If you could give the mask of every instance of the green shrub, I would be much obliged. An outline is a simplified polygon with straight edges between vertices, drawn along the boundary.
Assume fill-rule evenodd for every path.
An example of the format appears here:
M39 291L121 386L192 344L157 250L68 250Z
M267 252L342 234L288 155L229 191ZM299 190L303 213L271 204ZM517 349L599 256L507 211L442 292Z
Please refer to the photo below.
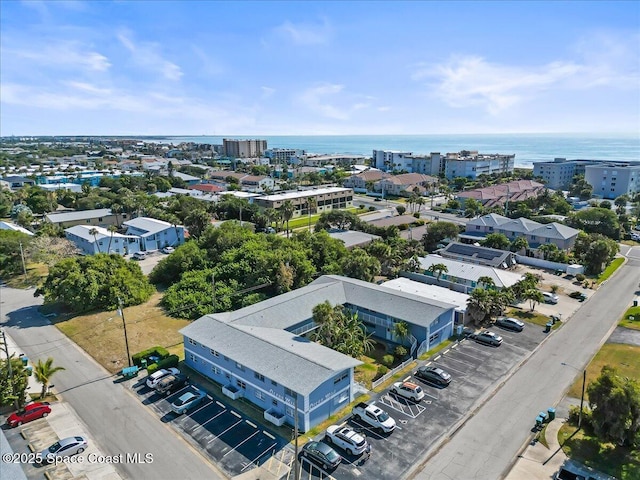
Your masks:
M170 354L164 347L160 346L156 346L138 353L137 353L132 356L132 360L135 366L142 366L142 360L146 360L148 362L149 357L154 356L160 357L162 359L166 359Z
M392 365L394 361L394 356L392 355L384 355L382 359L382 365L388 367Z
M572 425L578 425L579 417L580 407L576 405L574 406L570 406L569 411L568 422ZM591 419L591 412L588 406L586 404L583 408L582 421L582 426L585 427L590 425Z
M413 215L414 217L418 219L420 218L420 214L419 212L415 212Z
M399 345L395 348L394 352L395 356L399 359L403 359L406 356L408 352L407 348L401 345Z
M408 229L408 225L404 224L400 225L398 225L397 229L403 231Z
M383 365L379 365L377 369L376 379L377 378L379 378L386 374L389 370L388 367L387 367Z
M371 212L376 210L377 209L373 206L369 206L368 210Z
M585 280L586 276L584 274L580 273L576 275L576 280L579 282L583 282Z
M416 220L415 225L420 226L425 225L426 221L421 219L417 221Z
M150 375L159 369L165 368L176 367L179 362L179 357L174 354L167 357L156 363L147 366L147 373Z

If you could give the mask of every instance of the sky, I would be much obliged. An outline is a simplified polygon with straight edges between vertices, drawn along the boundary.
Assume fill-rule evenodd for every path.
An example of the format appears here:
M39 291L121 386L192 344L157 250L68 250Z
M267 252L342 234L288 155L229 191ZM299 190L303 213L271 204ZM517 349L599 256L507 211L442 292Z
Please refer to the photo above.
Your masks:
M0 135L326 135L536 133L586 132L640 134L640 1L537 2L515 1L380 1L280 2L258 1L35 1L1 0L0 5Z

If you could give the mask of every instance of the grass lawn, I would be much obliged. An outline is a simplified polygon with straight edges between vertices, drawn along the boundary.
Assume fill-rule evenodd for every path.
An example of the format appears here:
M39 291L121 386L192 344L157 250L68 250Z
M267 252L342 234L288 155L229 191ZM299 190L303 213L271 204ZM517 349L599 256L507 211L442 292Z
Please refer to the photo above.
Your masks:
M610 365L616 368L621 375L640 380L640 347L638 346L624 344L606 343L595 356L587 368L587 385L599 376L604 365ZM567 394L575 398L580 398L582 386L582 375L576 372L576 380L569 390Z
M115 311L84 314L70 318L62 315L52 320L61 331L81 347L110 372L115 373L127 365L123 324L122 320ZM144 304L123 309L126 321L130 355L143 350L158 345L165 347L172 353L177 354L180 358L184 357L182 338L178 331L190 323L190 321L167 316L159 305L162 293L156 292L149 301Z
M425 360L443 350L451 345L454 341L455 340L449 339L448 339L439 344L435 347L429 350L420 356L419 360Z
M356 367L354 373L354 377L355 381L362 383L370 390L372 382L378 377L377 373L379 365L382 365L382 359L384 355L388 355L384 344L376 342L373 350L372 350L366 355L361 356L359 359L363 364ZM392 369L401 363L401 362L394 358L394 362L388 369Z
M632 307L627 310L624 315L622 320L620 321L619 326L632 329L640 330L640 306L635 306L637 307ZM634 320L630 320L630 316L634 316Z
M26 274L17 275L7 280L7 285L12 288L24 289L39 285L44 280L48 274L48 268L46 264L40 263L26 264Z
M611 263L598 278L596 282L600 283L608 279L624 262L624 258L615 258Z
M585 464L603 473L611 475L620 480L635 480L640 478L640 451L614 445L610 443L602 443L596 438L589 435L582 430L571 436L576 431L576 426L565 423L561 428L558 434L558 439L566 455L570 458Z
M525 310L517 308L509 308L506 313L505 316L513 317L531 323L542 326L544 327L551 319L547 316L542 314L535 311ZM562 322L556 322L552 327L552 329L556 329L561 326Z

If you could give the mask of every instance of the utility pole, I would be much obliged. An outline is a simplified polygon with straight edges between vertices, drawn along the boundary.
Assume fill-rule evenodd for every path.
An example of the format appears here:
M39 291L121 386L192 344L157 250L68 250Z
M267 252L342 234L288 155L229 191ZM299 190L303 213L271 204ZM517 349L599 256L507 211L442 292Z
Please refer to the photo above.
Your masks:
M26 267L23 249L22 242L19 242L20 251L24 275L26 276L27 272L26 271Z
M125 341L126 351L128 366L130 367L132 366L130 353L129 348L127 332L122 300L119 297L118 300L119 307L118 312L122 319L123 323Z
M300 480L300 470L301 466L299 465L298 458L299 451L298 450L298 395L296 391L295 400L294 425L295 457L294 462L295 466L294 475L295 480Z
M14 376L13 375L13 371L11 363L11 358L8 349L8 345L4 331L0 330L0 336L2 339L2 343L4 347L3 349L5 352L7 360L8 370L11 387L11 391L14 398L14 405L16 410L19 410L18 396L15 393L15 385L13 380Z
M215 281L215 272L213 272L212 275L212 298L213 312L211 313L215 313L216 304L216 300Z
M583 372L582 392L581 396L581 400L579 416L578 423L578 429L582 428L581 427L582 420L583 414L583 408L585 391L586 377L586 369L584 369Z

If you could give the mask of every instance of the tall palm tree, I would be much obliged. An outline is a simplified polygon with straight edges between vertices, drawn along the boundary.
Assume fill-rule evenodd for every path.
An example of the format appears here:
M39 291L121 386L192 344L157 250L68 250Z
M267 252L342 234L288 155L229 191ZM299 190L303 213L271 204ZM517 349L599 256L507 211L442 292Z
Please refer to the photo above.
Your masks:
M41 398L42 400L45 396L49 387L49 383L52 376L57 372L66 369L63 367L53 367L53 357L48 357L44 364L41 359L39 359L33 371L35 378L38 382L42 384Z
M114 225L109 225L107 229L110 233L111 234L109 240L107 252L108 254L111 253L110 249L114 233L117 231L117 227Z
M99 244L97 240L97 234L100 232L94 227L89 230L89 234L93 236L94 237L94 241L98 248L98 252L101 253L100 245Z
M483 288L488 289L495 287L495 283L493 279L491 277L487 276L481 276L480 278L479 276L477 283L482 285Z
M311 222L310 218L313 210L314 210L314 212L317 207L317 200L314 198L311 198L311 197L307 199L308 219L308 226L309 232L311 229Z
M295 211L295 207L291 201L292 200L286 200L280 208L282 212L283 218L287 225L286 230L287 228L287 238L289 238L289 222L293 215Z

